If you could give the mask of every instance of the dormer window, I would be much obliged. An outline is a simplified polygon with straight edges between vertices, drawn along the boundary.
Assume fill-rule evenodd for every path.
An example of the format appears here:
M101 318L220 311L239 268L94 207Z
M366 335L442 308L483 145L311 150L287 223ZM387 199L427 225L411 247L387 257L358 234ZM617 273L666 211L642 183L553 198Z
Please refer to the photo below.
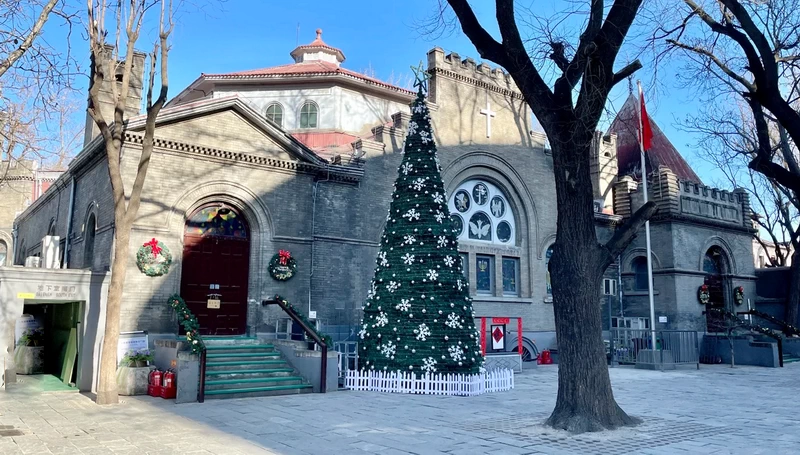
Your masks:
M266 118L268 119L280 127L282 127L283 114L283 110L282 106L278 103L271 103L266 110Z
M300 128L318 128L318 108L316 104L309 101L304 104L301 109L300 116Z

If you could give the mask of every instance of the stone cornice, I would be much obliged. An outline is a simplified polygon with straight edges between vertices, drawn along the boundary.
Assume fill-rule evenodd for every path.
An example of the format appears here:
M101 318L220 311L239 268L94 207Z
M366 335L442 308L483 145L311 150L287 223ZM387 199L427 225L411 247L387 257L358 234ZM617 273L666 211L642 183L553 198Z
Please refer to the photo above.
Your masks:
M343 182L356 183L360 181L364 174L364 169L351 166L340 166L336 165L322 166L306 162L282 160L270 157L229 151L195 145L156 137L153 144L157 148L188 154L214 158L248 164L279 169L297 173L305 173L314 174L330 172L331 179ZM141 145L143 141L143 135L125 131L125 143Z

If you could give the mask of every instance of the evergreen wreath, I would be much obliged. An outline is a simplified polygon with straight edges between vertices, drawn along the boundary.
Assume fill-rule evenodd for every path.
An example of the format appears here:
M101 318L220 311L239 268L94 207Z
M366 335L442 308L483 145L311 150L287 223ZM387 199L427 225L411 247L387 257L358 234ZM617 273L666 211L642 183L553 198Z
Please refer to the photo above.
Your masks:
M744 297L744 288L741 286L739 286L734 289L734 300L736 304L736 305L740 305L743 303Z
M136 259L137 266L142 273L150 277L155 277L165 275L169 270L172 260L172 256L165 244L154 239L145 243L137 250Z
M175 311L178 316L179 322L183 328L186 334L186 339L190 346L192 354L201 354L206 348L199 332L200 328L199 322L188 307L183 299L179 295L175 294L170 297L168 301L170 305Z
M282 281L286 281L292 278L297 271L297 265L295 259L292 257L290 252L286 250L279 250L279 253L273 256L269 264L268 269L270 274L275 280Z
M698 299L700 303L700 304L705 305L709 303L710 299L710 294L708 286L704 283L698 290Z

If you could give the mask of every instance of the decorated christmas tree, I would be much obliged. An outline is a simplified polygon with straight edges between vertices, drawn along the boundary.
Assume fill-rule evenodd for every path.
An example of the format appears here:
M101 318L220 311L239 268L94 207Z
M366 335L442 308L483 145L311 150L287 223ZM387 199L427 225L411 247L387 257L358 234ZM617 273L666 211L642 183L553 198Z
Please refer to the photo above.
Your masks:
M478 374L483 362L467 281L463 275L454 226L449 214L428 109L425 103L425 73L421 69L417 74L418 94L412 105L412 117L409 123L403 158L395 184L386 225L381 241L374 276L364 309L361 331L360 364L363 370L385 371Z

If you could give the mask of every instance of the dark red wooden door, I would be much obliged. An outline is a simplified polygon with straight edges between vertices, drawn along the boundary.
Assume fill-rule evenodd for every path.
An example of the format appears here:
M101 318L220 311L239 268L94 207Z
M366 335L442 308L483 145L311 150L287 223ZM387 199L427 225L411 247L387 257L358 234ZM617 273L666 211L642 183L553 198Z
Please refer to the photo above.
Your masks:
M246 333L249 265L249 238L246 223L236 212L229 208L221 208L218 204L201 208L187 220L184 236L184 246L181 285L181 295L193 313L197 316L201 329L201 335L238 335ZM217 294L221 303L218 309L208 307L208 300Z

